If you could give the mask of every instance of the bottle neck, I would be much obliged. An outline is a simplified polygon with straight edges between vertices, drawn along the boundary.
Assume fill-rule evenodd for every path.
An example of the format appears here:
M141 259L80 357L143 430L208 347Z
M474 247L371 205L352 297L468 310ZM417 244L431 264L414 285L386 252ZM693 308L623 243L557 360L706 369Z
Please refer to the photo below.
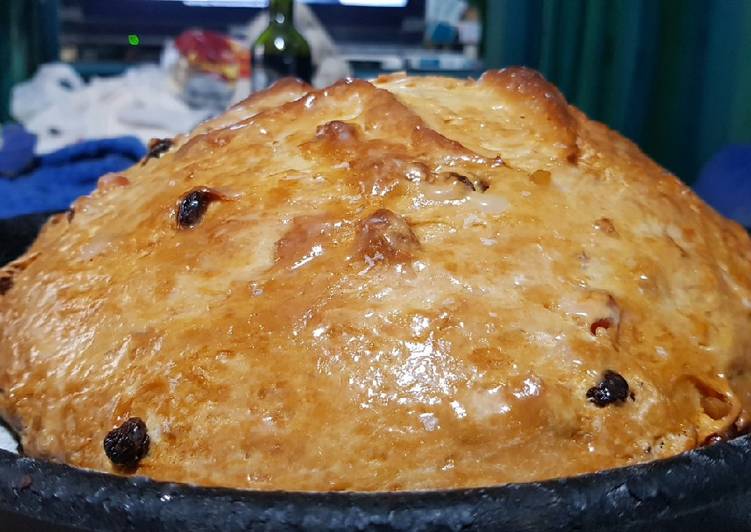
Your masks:
M269 15L271 23L293 25L293 12L294 0L270 0L269 5Z

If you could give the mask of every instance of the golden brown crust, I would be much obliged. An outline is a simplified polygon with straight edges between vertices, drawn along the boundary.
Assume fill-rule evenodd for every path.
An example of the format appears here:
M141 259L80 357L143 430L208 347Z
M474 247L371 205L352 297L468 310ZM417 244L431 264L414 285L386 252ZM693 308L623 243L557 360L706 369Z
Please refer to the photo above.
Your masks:
M101 180L97 191L75 203L73 216L52 219L26 255L0 272L0 400L0 413L20 431L27 453L99 470L116 472L103 450L103 437L131 417L144 420L151 443L137 473L161 479L259 489L332 490L392 490L476 486L568 475L671 456L747 423L751 402L751 272L748 234L704 205L691 191L626 140L567 105L560 93L533 71L508 68L473 81L391 75L369 82L346 80L319 92L288 81L198 128L160 158ZM630 389L597 395L609 383L622 384L608 369L623 377Z
M292 78L283 78L264 90L256 92L234 105L223 114L202 123L190 135L194 137L197 135L232 126L250 118L264 111L301 98L314 88L310 85L298 79ZM179 136L178 140L178 146L187 140L189 136Z

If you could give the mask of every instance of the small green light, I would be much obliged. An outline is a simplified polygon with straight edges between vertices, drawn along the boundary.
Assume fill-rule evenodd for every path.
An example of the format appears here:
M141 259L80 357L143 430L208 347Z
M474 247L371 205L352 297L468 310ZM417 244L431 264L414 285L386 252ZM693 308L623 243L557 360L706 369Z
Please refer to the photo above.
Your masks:
M140 43L140 39L138 35L134 34L129 34L128 37L128 43L132 46L138 46Z

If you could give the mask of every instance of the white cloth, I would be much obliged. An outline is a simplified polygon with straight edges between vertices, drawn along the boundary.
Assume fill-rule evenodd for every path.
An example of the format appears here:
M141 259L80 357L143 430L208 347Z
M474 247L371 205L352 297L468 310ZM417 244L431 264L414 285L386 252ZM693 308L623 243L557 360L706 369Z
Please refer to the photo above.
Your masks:
M170 137L189 130L209 115L207 110L192 110L179 98L170 78L165 71L154 65L147 65L130 68L123 76L93 79L86 85L69 65L57 63L42 66L33 78L14 87L11 100L11 114L27 129L38 136L36 151L40 153L50 152L76 141L125 135L134 135L146 143L152 138Z
M18 452L18 446L15 440L9 431L2 426L0 426L0 449L16 453Z

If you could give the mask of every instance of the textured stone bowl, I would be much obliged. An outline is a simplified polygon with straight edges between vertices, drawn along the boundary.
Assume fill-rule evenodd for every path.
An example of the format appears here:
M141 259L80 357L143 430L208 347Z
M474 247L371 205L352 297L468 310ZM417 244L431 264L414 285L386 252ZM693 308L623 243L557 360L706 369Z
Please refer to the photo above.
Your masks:
M0 450L0 530L56 530L219 531L246 530L506 530L510 531L573 530L751 530L751 437L745 436L661 461L570 478L476 489L394 493L326 493L256 492L157 482L140 477L125 478L82 470L19 456Z

